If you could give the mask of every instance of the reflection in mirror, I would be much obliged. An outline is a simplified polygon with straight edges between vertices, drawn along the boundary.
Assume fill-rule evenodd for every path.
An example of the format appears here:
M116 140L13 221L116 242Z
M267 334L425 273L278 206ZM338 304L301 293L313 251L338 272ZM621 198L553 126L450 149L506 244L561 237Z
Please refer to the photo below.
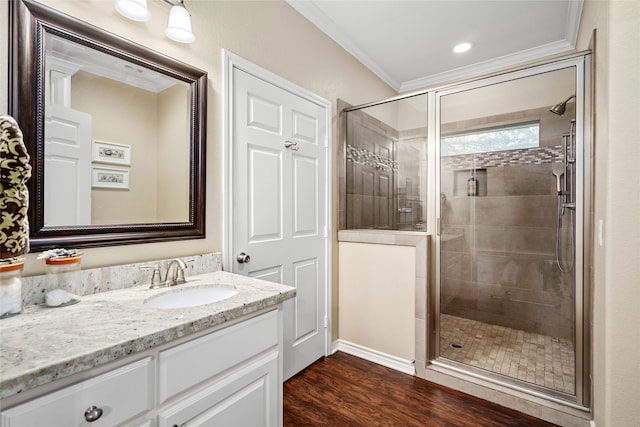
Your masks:
M30 184L30 241L33 251L61 246L85 247L198 238L204 238L204 163L207 77L205 72L90 25L31 0L9 2L11 18L9 112L20 124L28 147L34 172Z
M576 93L576 67L568 67L554 71L444 95L440 99L441 112L440 133L440 215L441 219L439 357L506 377L563 397L576 395L576 274L571 261L575 255L575 203L569 207L567 196L558 194L556 175L562 175L563 192L571 192L575 187L575 101L570 102L562 116L549 111L554 105Z
M44 226L129 224L146 223L183 222L188 220L189 139L189 85L155 71L86 47L47 32L45 39L45 186Z

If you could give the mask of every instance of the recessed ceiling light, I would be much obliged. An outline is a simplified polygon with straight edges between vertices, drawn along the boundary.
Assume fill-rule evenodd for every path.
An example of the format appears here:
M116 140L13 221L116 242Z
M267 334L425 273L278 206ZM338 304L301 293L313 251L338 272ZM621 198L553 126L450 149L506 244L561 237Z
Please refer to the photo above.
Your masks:
M456 45L453 49L453 51L457 53L462 53L468 51L472 46L472 44L467 42L466 42Z

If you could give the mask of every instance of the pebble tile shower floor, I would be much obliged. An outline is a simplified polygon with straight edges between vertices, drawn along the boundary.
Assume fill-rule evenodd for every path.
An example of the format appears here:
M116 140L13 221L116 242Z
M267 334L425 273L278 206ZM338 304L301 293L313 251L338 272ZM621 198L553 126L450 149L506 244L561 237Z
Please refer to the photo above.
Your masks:
M441 314L441 356L476 367L574 395L575 383L574 378L575 364L573 343L567 340L484 323L473 320Z

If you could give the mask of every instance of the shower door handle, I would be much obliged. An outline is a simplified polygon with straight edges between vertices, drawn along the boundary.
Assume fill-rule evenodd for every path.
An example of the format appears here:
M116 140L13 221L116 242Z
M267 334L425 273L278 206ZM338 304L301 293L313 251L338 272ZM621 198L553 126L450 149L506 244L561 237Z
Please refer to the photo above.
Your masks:
M286 148L290 149L294 151L298 151L299 149L297 142L289 141L288 140L284 142L285 149Z

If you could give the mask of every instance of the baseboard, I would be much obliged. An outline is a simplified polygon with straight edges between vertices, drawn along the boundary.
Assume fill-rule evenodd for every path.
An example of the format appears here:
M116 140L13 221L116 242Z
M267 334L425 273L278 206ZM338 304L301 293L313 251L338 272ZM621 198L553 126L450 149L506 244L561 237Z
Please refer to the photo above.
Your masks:
M331 354L340 351L401 372L407 374L415 376L415 369L414 362L384 353L343 340L335 340L331 346Z

